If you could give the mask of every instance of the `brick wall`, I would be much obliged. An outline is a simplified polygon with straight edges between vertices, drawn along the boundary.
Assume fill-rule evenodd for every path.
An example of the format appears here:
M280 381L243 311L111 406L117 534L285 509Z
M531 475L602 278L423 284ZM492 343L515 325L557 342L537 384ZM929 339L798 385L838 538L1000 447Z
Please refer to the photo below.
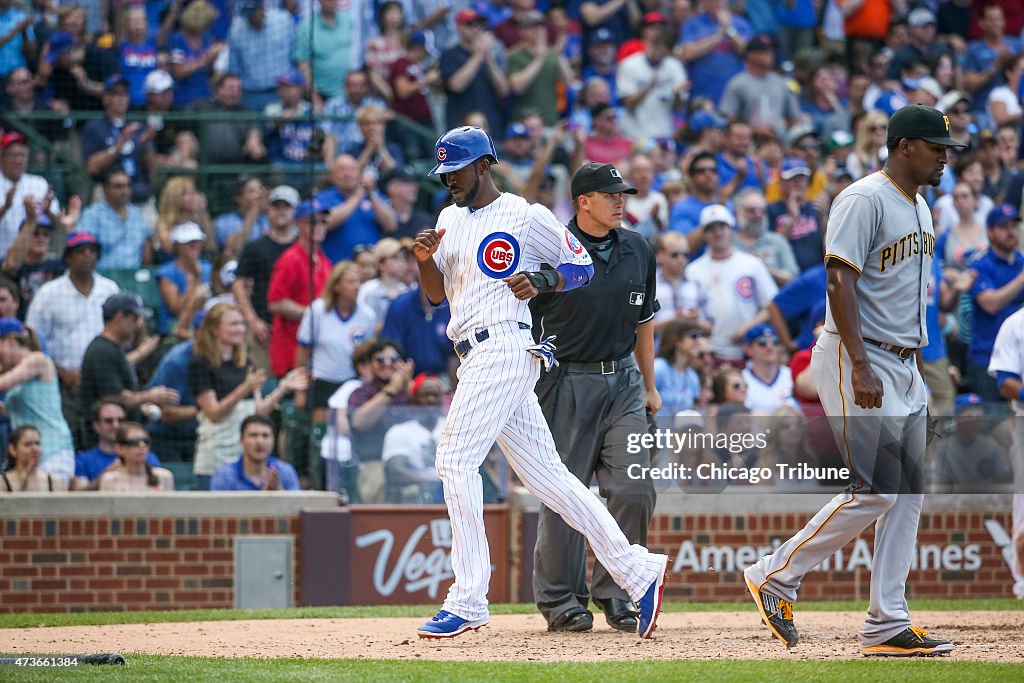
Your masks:
M293 602L300 605L301 550L303 543L300 515L305 510L337 509L336 498L328 493L284 493L222 496L194 493L130 497L91 493L0 496L0 612L193 609L234 607L234 539L246 536L289 536L295 539ZM804 525L828 496L716 496L661 501L650 531L650 547L670 555L674 566L667 592L668 598L704 601L746 601L740 570ZM1010 532L1009 496L955 498L928 497L921 521L917 551L921 566L910 572L909 594L930 597L1010 597L1011 577L998 542ZM869 530L843 548L840 566L808 574L801 590L802 599L867 598L872 534ZM517 492L512 501L507 529L511 529L508 562L511 599L532 602L530 588L537 506ZM363 568L341 566L352 554L342 550L337 570L372 572L366 561ZM356 603L378 602L361 595L352 599Z
M756 550L785 541L811 518L811 514L757 514L657 516L653 521L649 545L667 554L678 564L684 542L691 542L685 550L703 566L701 550L709 546L734 549L731 572L728 567L730 554L726 551L707 557L711 562L718 561L718 570L694 569L691 562L674 575L665 592L671 598L716 601L749 600L742 582L742 570L761 555ZM1012 597L1012 578L1001 551L984 525L986 520L993 520L1009 533L1012 516L1007 512L923 513L919 528L916 566L908 577L908 595L932 598L977 597ZM870 572L866 564L873 545L873 525L843 548L839 568L833 558L830 568L809 573L801 586L801 599L810 600L869 598Z
M298 535L298 517L294 513L285 516L229 517L172 517L128 516L111 519L26 518L5 520L0 526L0 612L92 611L99 610L119 611L204 608L229 608L234 606L234 537L249 535Z
M647 546L670 557L670 579L666 589L667 599L722 602L750 600L742 580L742 570L802 528L828 497L801 496L747 497L703 496L685 502L671 501L657 511L650 528ZM1012 577L997 539L1002 537L997 527L992 534L986 525L998 527L1009 536L1012 523L1008 495L1003 499L944 499L928 496L919 527L916 563L908 578L908 595L931 598L983 598L1012 597ZM870 563L873 540L873 525L843 548L840 557L831 557L829 567L809 572L801 586L801 600L868 599L870 586ZM517 505L513 519L512 582L519 601L532 602L533 543L536 536L536 501L528 498ZM759 512L758 507L781 504L801 511ZM711 510L706 514L694 514L699 509Z

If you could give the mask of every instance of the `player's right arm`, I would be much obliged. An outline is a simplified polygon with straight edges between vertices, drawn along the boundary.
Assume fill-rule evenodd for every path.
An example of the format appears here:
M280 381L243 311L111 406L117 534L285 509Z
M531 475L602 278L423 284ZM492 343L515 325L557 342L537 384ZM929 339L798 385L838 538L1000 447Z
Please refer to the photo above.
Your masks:
M850 374L855 404L865 409L880 408L882 404L883 388L880 380L871 367L862 337L858 305L855 287L860 275L851 265L834 258L827 262L827 293L833 320L852 363Z
M434 258L446 230L444 227L439 230L430 229L419 232L413 244L413 252L417 260L420 276L420 284L423 288L429 302L436 306L440 305L446 297L444 286L444 276Z
M881 408L883 391L881 381L871 366L863 340L856 288L861 272L867 263L872 241L881 217L878 209L870 197L854 193L840 195L834 203L829 215L825 249L827 274L826 285L829 308L835 325L853 366L849 369L855 404L866 409Z

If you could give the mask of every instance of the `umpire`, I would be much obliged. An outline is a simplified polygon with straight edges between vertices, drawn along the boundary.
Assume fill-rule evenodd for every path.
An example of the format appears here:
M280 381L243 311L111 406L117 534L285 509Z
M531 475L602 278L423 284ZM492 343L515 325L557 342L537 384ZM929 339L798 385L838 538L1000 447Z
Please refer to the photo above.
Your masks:
M631 543L644 545L657 494L650 479L632 481L626 474L629 464L649 465L649 452L631 455L626 450L627 436L648 431L645 409L656 415L662 402L654 386L654 347L653 318L659 306L655 298L656 261L653 250L639 234L620 228L624 207L624 194L635 194L612 164L587 163L571 179L571 193L577 214L566 226L590 253L595 271L588 286L565 293L542 294L531 301L534 333L538 340L554 334L559 366L542 376L535 389L559 453L570 471L588 485L596 473L601 494L608 500L608 508ZM533 579L535 600L551 631L586 631L593 627L593 617L587 607L591 594L613 628L631 633L637 630L637 608L599 563L595 565L591 590L587 585L586 547L582 536L546 507L541 507Z

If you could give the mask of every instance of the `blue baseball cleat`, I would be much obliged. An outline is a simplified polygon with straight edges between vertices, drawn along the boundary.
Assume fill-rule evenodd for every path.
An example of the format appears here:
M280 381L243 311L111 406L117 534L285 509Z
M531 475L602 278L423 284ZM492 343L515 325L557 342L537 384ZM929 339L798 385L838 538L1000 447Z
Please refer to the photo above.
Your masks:
M638 603L639 613L639 627L638 632L641 639L647 639L651 637L655 629L657 620L661 610L664 587L668 572L668 556L662 556L663 565L656 578Z
M471 630L477 630L488 624L487 618L475 621L466 620L442 609L430 620L426 622L417 629L417 633L420 638L453 638Z

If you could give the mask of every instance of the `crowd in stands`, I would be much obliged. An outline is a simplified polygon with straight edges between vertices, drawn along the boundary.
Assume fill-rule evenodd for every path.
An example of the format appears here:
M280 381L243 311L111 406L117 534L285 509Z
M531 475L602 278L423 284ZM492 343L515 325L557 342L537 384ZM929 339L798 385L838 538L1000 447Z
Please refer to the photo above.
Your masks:
M756 419L775 428L770 454L727 455L752 465L756 460L835 462L828 429L806 419L822 415L809 370L810 349L825 319L824 231L835 195L886 162L888 116L910 102L938 107L964 149L952 149L939 187L920 188L934 215L937 240L927 308L929 343L923 353L933 412L951 423L932 465L937 480L949 484L1005 475L1005 437L977 422L1009 413L988 365L998 328L1024 301L1020 222L1024 199L1024 6L1017 0L319 0L113 0L103 3L0 0L0 380L7 462L0 490L169 491L183 475L200 490L342 489L363 502L437 502L441 494L432 456L459 365L446 332L449 309L430 305L419 288L410 243L451 200L442 186L425 177L438 133L461 124L486 128L498 147L500 186L571 219L568 180L583 162L613 163L639 193L627 197L623 226L651 240L658 264L655 375L665 417L678 428L741 432ZM39 172L57 158L74 158L92 183L73 194L63 178ZM504 496L508 478L497 450L481 469L488 501ZM252 172L211 180L202 171L209 164L244 165ZM949 453L988 453L971 467Z

